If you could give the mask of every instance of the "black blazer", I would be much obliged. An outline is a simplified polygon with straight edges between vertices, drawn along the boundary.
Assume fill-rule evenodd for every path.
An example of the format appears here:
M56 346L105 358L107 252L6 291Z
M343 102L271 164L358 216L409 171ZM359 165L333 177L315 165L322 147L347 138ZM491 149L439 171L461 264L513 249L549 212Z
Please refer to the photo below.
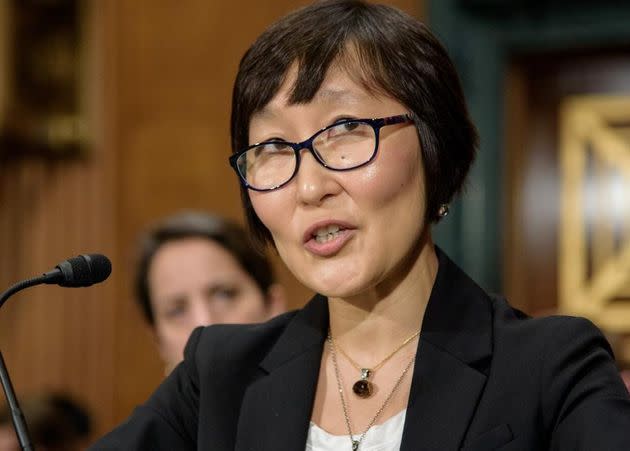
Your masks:
M501 300L488 295L439 251L440 266L423 322L406 417L401 450L452 451L581 450L630 451L630 397L617 372L608 343L595 326L585 319L565 317L530 319ZM261 325L220 325L197 329L190 338L183 361L144 405L137 408L129 419L90 448L96 450L136 450L291 451L304 450L328 321L327 299L316 295L302 310L290 312Z

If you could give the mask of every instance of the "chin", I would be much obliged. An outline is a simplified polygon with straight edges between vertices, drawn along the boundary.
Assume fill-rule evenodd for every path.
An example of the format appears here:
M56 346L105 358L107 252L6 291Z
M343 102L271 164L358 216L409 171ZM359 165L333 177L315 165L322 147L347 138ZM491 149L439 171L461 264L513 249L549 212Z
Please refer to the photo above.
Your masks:
M338 289L340 288L336 287L330 290L324 290L324 289L316 291L320 294L325 296L329 298L338 298L342 299L347 298L353 296L353 292L348 290Z
M348 298L356 296L365 290L365 286L356 281L345 278L336 277L335 279L328 280L324 282L320 280L316 283L311 284L316 292L330 298Z
M357 268L352 268L355 270L348 270L348 264L338 265L327 261L324 265L312 267L307 272L309 276L303 283L314 291L325 296L332 297L341 297L350 296L361 291L361 275Z

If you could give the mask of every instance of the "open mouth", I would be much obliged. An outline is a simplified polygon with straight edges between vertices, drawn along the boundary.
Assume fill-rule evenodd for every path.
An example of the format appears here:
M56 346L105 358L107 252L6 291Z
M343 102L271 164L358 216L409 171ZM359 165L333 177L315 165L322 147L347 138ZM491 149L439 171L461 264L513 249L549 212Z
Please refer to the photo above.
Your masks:
M312 235L314 240L318 243L322 244L333 240L339 236L345 229L338 225L334 224L323 227L318 228Z
M319 256L326 257L332 256L338 253L352 238L355 234L355 227L351 224L340 221L324 221L314 224L304 235L304 245L307 250L312 253Z

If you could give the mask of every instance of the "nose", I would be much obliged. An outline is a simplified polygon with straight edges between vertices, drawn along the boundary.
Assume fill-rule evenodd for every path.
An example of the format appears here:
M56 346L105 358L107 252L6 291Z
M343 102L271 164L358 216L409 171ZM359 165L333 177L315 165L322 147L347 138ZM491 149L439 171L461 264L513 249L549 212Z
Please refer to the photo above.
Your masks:
M210 304L201 298L202 299L195 299L194 302L193 314L191 320L191 325L194 327L210 325L217 321L212 313Z
M327 198L337 195L343 189L337 180L337 173L322 166L308 150L302 150L300 167L296 176L297 194L299 202L307 205L319 205L324 202Z

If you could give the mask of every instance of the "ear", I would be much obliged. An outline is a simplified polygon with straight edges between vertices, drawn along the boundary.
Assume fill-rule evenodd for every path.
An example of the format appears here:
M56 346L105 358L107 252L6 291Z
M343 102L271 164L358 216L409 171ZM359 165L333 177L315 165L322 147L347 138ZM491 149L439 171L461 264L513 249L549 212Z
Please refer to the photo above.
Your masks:
M284 288L281 284L275 283L268 288L266 295L267 307L267 320L286 311L286 293Z

